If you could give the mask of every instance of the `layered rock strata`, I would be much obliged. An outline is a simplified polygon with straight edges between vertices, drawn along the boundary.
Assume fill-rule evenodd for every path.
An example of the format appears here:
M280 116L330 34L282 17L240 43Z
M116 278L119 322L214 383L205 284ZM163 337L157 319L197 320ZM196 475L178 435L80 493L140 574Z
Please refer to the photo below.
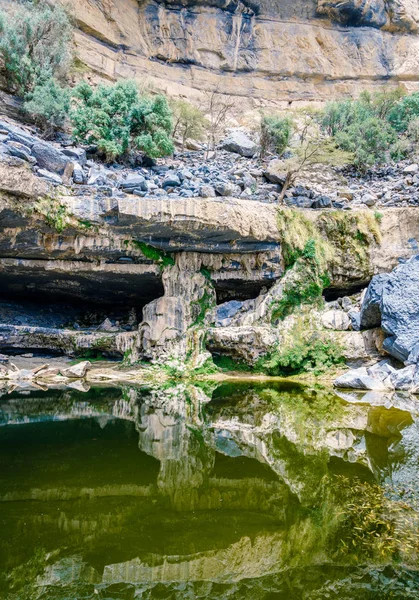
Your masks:
M72 5L77 25L76 48L81 61L102 79L113 80L123 77L137 77L173 94L200 96L203 90L214 90L251 99L254 105L286 103L292 101L322 100L349 93L354 94L374 86L403 83L410 88L416 87L418 79L418 11L414 3L403 0L388 3L377 0L369 2L318 0L287 2L256 0L250 2L194 1L182 2L138 0L110 0L93 3L83 0L76 0Z

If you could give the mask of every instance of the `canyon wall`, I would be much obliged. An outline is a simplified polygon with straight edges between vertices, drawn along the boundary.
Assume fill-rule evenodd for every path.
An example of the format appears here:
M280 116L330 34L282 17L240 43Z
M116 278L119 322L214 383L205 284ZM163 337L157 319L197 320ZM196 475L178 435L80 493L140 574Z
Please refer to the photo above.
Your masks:
M199 96L203 91L217 89L221 92L240 96L251 101L251 106L268 105L284 106L295 101L319 101L376 87L404 85L409 91L417 89L419 77L419 40L418 33L419 11L417 4L408 0L379 0L338 2L334 0L272 0L140 0L75 0L70 4L77 24L76 40L77 53L83 65L81 69L109 80L130 76L174 95Z

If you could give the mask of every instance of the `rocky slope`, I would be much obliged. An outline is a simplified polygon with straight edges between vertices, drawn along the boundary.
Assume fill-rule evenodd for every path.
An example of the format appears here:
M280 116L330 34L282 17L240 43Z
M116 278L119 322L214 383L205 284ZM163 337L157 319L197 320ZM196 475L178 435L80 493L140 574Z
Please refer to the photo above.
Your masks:
M352 0L342 3L331 0L300 0L293 2L258 0L181 0L102 0L95 2L75 0L71 5L78 26L76 41L78 55L87 68L102 78L113 80L122 77L136 77L176 95L199 96L203 91L218 88L221 92L241 96L255 106L262 104L275 105L295 101L319 100L358 92L376 85L395 85L402 83L410 89L416 88L418 80L419 42L418 33L419 12L416 4L407 0L359 2Z

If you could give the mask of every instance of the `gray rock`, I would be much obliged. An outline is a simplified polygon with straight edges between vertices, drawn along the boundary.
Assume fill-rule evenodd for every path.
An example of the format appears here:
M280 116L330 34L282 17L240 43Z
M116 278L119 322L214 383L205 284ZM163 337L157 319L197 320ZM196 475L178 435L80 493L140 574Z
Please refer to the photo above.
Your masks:
M312 208L316 209L327 208L331 208L332 206L332 201L330 197L326 196L318 196L312 203Z
M395 389L400 390L407 390L411 389L414 382L414 376L416 365L409 365L404 368L396 370L390 375L390 379Z
M146 192L148 189L147 183L145 179L142 175L134 173L136 174L129 174L125 180L121 184L121 188L125 191L129 193L136 189Z
M416 174L419 170L419 165L415 163L409 165L403 169L403 174Z
M38 142L33 145L31 150L40 168L59 174L63 173L66 165L69 160L65 155L50 144L42 142Z
M62 375L71 379L84 378L87 372L91 367L91 363L88 361L83 361L61 371Z
M74 161L79 163L80 165L85 166L87 161L87 157L86 152L84 149L80 148L67 148L62 151L64 155L69 157Z
M388 389L384 383L379 380L374 378L369 375L367 370L364 366L360 368L351 370L338 377L334 382L334 386L338 388L348 389L371 390L383 390Z
M221 148L227 151L239 154L242 156L250 158L254 156L257 150L257 146L246 134L239 130L233 130L230 134L221 144Z
M173 172L168 172L165 176L162 183L162 187L164 188L175 187L179 187L181 186L181 182L179 177Z
M23 159L31 164L35 164L36 160L31 154L30 148L18 142L11 140L7 142L8 152L13 156Z
M64 182L60 176L45 169L39 169L37 173L42 178L47 180L52 183L59 185L60 185Z
M225 303L218 306L216 311L217 321L218 322L224 321L226 319L230 319L236 315L242 307L243 303L239 301L234 300Z
M381 325L383 330L392 337L385 339L385 348L390 354L403 361L407 360L412 351L419 342L419 255L416 255L405 263L398 266L389 276L383 288L381 307L382 320Z
M236 185L230 182L217 182L214 187L218 195L225 197L232 196L240 195L240 188Z
M85 175L82 166L78 163L74 163L73 178L74 183L79 184L81 185L85 183Z
M199 191L199 195L203 198L208 198L215 197L216 193L214 189L211 185L207 184L205 184L200 187Z
M322 324L325 328L340 331L344 331L349 330L351 326L351 322L349 317L345 311L339 310L330 310L322 314L321 321L322 319Z
M356 310L352 310L348 312L348 315L351 321L352 329L355 331L360 331L360 312Z
M363 299L360 312L360 329L371 329L380 326L381 322L381 304L384 286L387 282L389 278L389 274L380 274L373 277L368 287Z
M370 207L375 205L377 201L377 197L369 193L367 193L362 196L361 201L364 204Z
M10 139L18 142L26 146L31 149L36 142L38 141L37 138L29 134L20 128L10 124L4 121L0 121L0 128L3 130L8 132Z
M284 162L278 159L272 159L269 164L265 171L263 173L264 177L271 183L278 184L282 186L285 182L287 174Z
M384 340L383 345L383 349L389 354L401 362L403 362L406 360L405 353L401 347L397 344L396 336L390 336Z
M367 368L368 375L383 382L389 381L392 376L396 373L396 369L390 363L389 359L385 359L377 363L371 367Z

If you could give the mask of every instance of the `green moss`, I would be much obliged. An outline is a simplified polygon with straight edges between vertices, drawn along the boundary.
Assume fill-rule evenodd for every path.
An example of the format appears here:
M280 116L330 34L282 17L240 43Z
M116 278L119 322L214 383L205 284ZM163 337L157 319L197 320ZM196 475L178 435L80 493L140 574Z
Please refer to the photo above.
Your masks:
M196 313L196 316L192 325L195 326L203 323L207 312L215 306L214 296L205 288L203 295L199 300L192 302L192 314Z
M154 262L158 262L162 268L175 265L175 261L174 258L162 250L150 245L140 241L134 240L125 240L125 244L127 247L130 243L134 247L140 250L145 257L150 260Z
M207 269L203 267L200 269L200 273L209 281L211 281L211 272Z
M282 299L274 302L271 308L272 320L283 319L294 311L296 307L305 304L315 304L320 302L323 290L331 285L331 274L335 271L340 272L344 269L351 271L355 278L364 278L370 273L370 246L380 243L381 237L378 220L371 211L359 211L349 213L345 211L323 211L315 222L305 216L303 212L295 209L281 208L278 212L277 221L280 234L283 259L286 271L292 269L292 273L285 275Z
M66 207L57 200L59 199L47 196L36 202L33 208L33 211L44 217L45 221L51 229L55 229L60 234L70 223L70 217Z

